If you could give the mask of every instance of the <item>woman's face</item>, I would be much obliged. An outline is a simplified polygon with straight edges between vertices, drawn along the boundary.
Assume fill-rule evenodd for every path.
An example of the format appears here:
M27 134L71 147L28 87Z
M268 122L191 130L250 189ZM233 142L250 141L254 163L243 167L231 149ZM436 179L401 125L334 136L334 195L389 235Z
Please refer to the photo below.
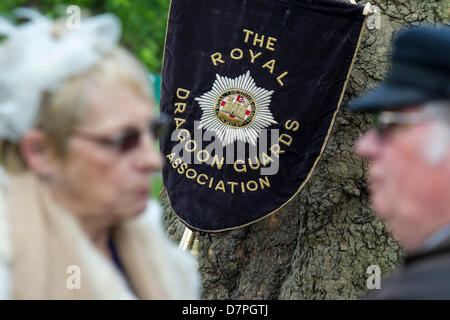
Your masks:
M153 107L149 99L142 97L132 90L124 86L107 86L93 87L86 120L76 128L75 132L68 140L66 157L56 165L51 182L52 191L61 204L74 213L86 219L101 217L111 222L116 222L143 212L149 197L151 173L160 169L160 157L155 148L155 140L148 130L150 122L154 119ZM139 142L134 148L123 152L117 146L100 143L99 139L109 139L125 135L136 130L140 131Z

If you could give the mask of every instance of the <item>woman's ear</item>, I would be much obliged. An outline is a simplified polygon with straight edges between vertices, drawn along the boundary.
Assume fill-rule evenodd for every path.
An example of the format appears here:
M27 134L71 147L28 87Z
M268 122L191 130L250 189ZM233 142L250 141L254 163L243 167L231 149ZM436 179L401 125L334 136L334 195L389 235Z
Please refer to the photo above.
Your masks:
M21 141L21 151L24 159L29 169L33 172L42 177L48 177L53 174L54 166L54 151L51 144L45 134L41 130L37 129L33 129L28 132L24 136Z

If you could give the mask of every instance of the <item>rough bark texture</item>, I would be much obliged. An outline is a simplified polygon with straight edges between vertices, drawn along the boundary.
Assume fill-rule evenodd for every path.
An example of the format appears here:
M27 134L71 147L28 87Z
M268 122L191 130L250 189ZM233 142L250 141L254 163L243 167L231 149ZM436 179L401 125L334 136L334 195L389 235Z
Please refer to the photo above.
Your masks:
M328 146L311 178L301 193L279 212L253 225L226 233L211 235L212 242L205 236L200 236L198 261L203 283L203 298L208 299L358 299L365 294L368 275L365 270L371 265L379 265L384 277L396 267L402 255L401 249L388 234L382 222L374 217L369 205L365 174L368 165L355 156L353 149L354 142L371 124L371 115L357 115L341 110L338 115ZM344 100L359 94L371 87L384 78L389 66L389 56L392 34L404 25L420 22L434 22L446 19L449 1L413 0L375 0L370 3L378 5L382 12L381 29L364 29L360 49L347 88ZM168 203L166 192L162 189L161 198L165 211L165 222L170 235L177 241L181 238L184 227L175 217Z

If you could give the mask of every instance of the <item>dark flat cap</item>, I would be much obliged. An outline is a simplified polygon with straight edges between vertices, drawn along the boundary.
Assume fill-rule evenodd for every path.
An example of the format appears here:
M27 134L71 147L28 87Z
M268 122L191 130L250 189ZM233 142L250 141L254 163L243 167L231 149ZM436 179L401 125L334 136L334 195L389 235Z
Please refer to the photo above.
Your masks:
M423 103L432 100L450 99L450 26L442 25L427 25L411 27L400 32L395 40L390 73L382 84L346 104L345 108L354 111L361 111L374 112L385 109L400 109L410 105Z

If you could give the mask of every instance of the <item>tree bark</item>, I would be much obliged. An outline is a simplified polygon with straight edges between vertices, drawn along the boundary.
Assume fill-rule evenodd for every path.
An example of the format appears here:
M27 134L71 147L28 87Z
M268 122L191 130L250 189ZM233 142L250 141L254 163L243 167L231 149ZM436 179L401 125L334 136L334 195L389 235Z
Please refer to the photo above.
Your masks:
M203 298L208 299L355 299L363 297L367 291L366 282L368 277L367 268L371 265L378 265L384 278L398 265L402 255L400 247L388 234L382 221L374 217L369 205L365 174L368 164L362 161L353 153L354 141L372 124L373 118L367 114L353 114L341 109L338 114L328 145L314 173L302 192L276 214L244 228L225 233L199 237L199 252L198 261L203 283ZM388 70L392 35L397 30L412 23L443 21L449 1L413 0L380 1L376 0L370 3L378 6L382 12L380 29L364 29L360 49L346 91L344 101L363 92L384 78ZM161 192L161 198L165 211L165 223L171 237L178 242L185 228L176 218L170 208L164 188Z

